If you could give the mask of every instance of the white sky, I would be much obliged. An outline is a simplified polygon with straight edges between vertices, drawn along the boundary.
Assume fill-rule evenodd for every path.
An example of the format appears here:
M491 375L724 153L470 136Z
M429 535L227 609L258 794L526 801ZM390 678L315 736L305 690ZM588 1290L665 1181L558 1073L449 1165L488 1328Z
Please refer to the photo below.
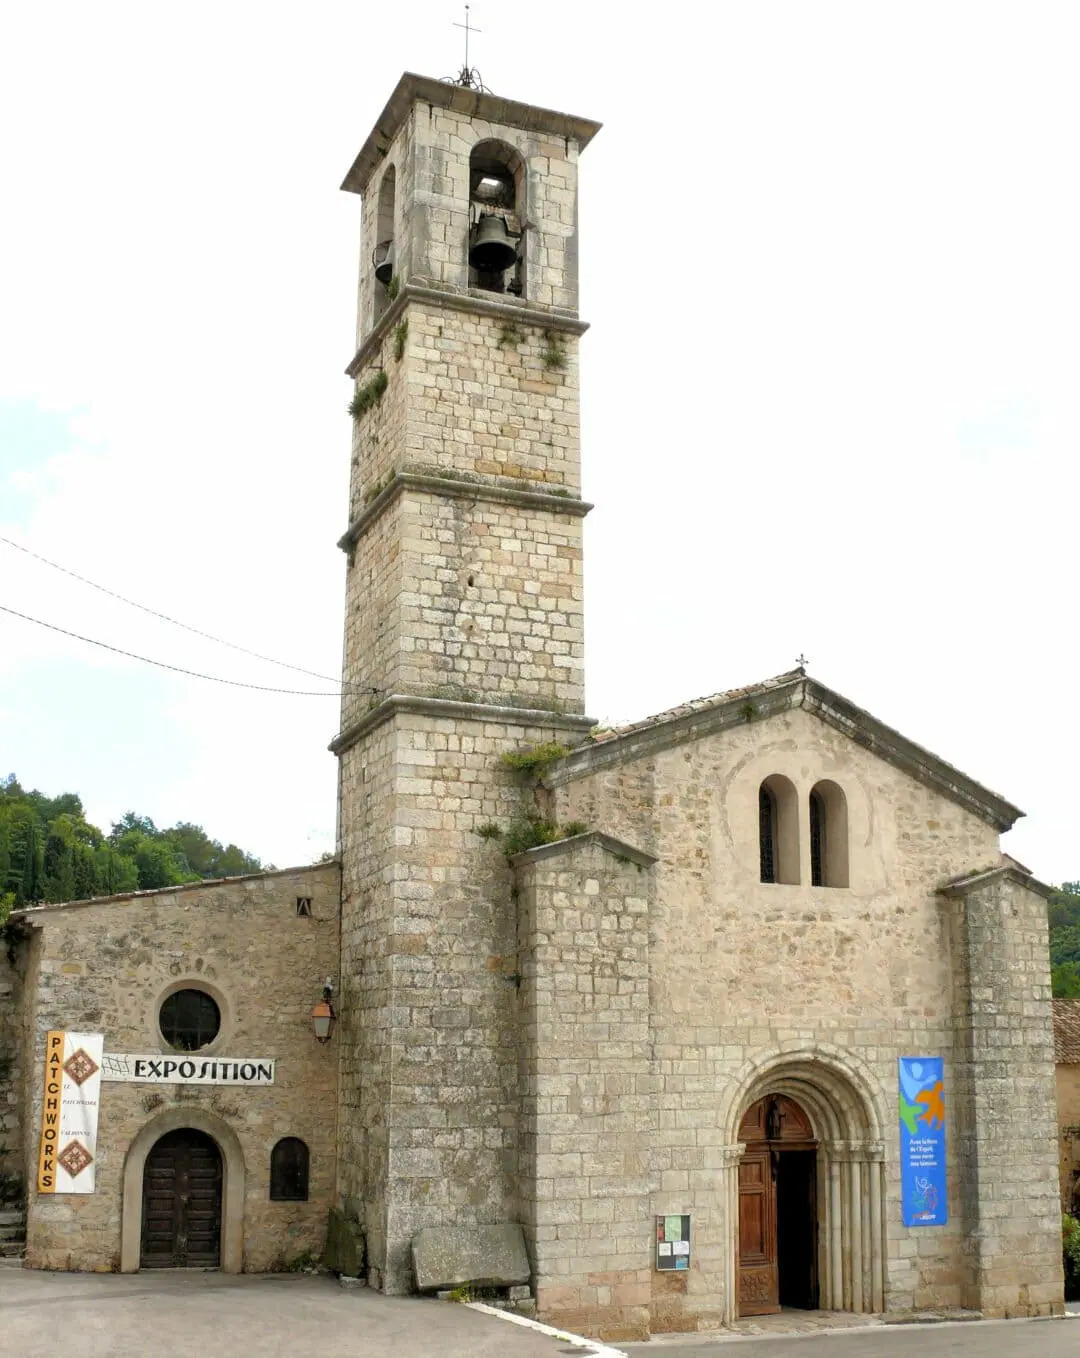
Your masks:
M586 523L589 713L611 722L786 670L804 650L814 675L1022 806L1029 815L1003 844L1048 881L1080 877L1075 836L1080 739L1071 701L1077 654L1075 591L1080 275L1075 58L1080 12L1070 3L742 3L642 5L475 3L473 59L493 91L605 121L582 162L584 477L597 509ZM106 2L8 6L0 67L0 532L90 577L207 630L330 676L339 669L349 424L359 201L337 187L403 68L450 76L462 61L454 3L276 5L198 0L174 7ZM336 699L261 695L180 677L94 651L0 614L0 769L51 794L75 789L103 827L131 807L165 825L185 817L279 865L307 861L333 843ZM251 682L320 688L118 606L0 544L0 603L165 661Z

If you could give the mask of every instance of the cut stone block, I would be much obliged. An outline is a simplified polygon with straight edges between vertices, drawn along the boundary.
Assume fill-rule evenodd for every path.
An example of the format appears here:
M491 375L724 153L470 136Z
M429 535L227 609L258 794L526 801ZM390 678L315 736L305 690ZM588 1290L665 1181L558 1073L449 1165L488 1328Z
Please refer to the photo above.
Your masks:
M507 1224L472 1227L440 1227L423 1229L413 1238L412 1247L417 1286L420 1291L432 1291L472 1284L483 1286L514 1285L528 1282L530 1269L521 1225Z

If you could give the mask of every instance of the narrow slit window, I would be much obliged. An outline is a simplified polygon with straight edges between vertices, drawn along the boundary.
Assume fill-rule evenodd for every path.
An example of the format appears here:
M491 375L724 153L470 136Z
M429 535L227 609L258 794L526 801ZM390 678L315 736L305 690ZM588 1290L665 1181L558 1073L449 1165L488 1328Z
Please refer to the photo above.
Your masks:
M810 845L811 865L811 884L817 887L824 886L823 869L825 854L826 815L822 799L817 791L811 791L809 798Z
M760 880L764 883L774 883L776 879L775 846L775 797L763 783L759 790L759 831L760 853Z

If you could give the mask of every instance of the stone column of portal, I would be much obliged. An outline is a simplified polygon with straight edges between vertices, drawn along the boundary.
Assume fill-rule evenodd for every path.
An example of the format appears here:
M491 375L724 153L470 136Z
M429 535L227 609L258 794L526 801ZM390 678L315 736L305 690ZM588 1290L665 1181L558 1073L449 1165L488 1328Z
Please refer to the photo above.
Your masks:
M830 1295L828 1304L831 1309L842 1310L844 1303L842 1233L841 1166L834 1149L830 1149L828 1168L829 1210L829 1225Z
M1014 868L1003 867L962 879L941 890L951 906L951 933L960 976L954 996L955 1088L948 1134L955 1138L966 1255L964 1305L994 1317L1062 1313L1063 1305L1056 1133L1056 1100L1045 896L1049 890Z

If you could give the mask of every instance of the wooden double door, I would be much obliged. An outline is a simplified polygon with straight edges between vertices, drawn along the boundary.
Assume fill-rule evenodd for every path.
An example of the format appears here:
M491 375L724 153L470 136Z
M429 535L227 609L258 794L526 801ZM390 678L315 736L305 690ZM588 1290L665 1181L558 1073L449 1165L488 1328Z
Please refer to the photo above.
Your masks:
M183 1129L166 1134L152 1148L144 1166L140 1268L218 1267L220 1263L222 1192L222 1160L218 1148L210 1136L193 1129Z
M768 1314L786 1307L815 1310L818 1305L817 1233L817 1146L807 1114L795 1101L779 1094L755 1102L740 1124L739 1139L747 1147L739 1166L738 1262L738 1309L741 1316Z

